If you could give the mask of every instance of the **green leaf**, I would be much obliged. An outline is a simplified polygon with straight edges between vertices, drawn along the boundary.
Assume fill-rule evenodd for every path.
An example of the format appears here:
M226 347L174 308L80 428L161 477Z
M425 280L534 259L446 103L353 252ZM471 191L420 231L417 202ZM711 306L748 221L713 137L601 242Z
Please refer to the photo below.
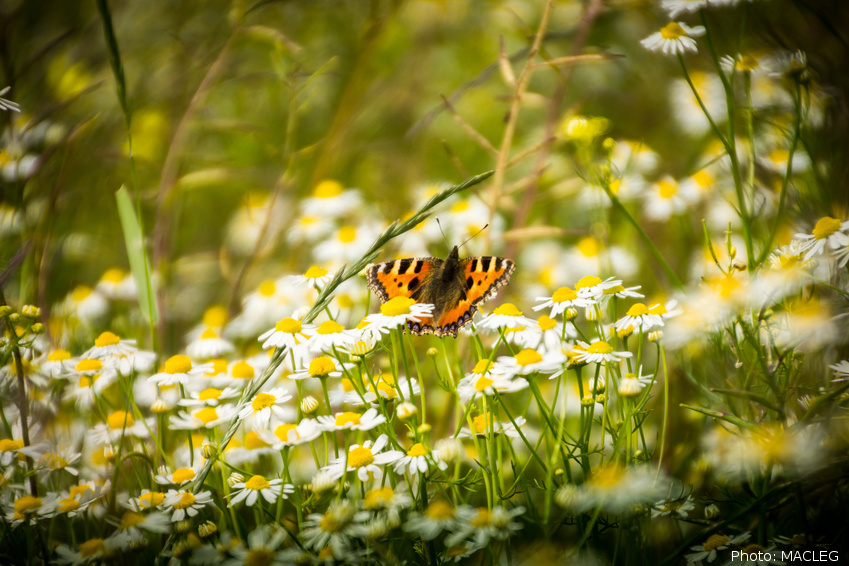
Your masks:
M131 271L135 280L140 308L143 315L149 323L156 323L158 319L158 312L154 296L149 267L144 248L144 240L137 217L126 187L122 185L116 193L116 200Z

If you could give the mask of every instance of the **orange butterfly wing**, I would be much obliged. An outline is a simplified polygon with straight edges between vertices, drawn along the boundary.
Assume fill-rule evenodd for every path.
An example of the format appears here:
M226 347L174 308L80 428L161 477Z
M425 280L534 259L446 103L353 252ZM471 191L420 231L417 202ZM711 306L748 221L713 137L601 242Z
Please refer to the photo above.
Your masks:
M423 258L408 258L375 264L368 266L366 270L366 277L369 288L384 302L399 296L410 297L423 283L428 272L429 272L443 262L439 259L431 257Z
M508 259L490 256L465 258L460 261L463 268L466 290L464 298L451 308L444 311L437 322L434 333L440 336L448 334L456 336L459 329L469 322L477 310L477 306L495 296L500 288L508 283L515 268L514 262Z

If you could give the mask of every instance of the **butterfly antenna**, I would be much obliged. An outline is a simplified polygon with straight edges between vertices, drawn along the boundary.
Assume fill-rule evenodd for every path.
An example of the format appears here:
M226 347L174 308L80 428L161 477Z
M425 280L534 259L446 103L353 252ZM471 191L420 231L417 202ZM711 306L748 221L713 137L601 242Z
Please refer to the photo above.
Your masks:
M435 218L447 247L448 247L450 251L451 247L451 245L450 245L446 236L442 228L439 218Z
M472 235L459 246L461 247L464 245L469 241L475 237L488 227L487 223L485 226Z

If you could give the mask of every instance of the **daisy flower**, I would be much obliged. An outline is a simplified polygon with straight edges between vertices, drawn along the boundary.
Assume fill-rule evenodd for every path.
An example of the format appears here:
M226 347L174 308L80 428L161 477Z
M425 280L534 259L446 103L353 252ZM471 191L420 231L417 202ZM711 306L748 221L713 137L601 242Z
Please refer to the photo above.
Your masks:
M691 184L680 184L670 176L665 176L650 186L644 194L644 203L643 212L648 219L659 222L666 222L673 216L683 214L698 197L695 187Z
M457 518L458 512L458 508L445 501L439 499L429 502L423 513L413 513L404 524L404 531L415 534L424 540L429 541L435 539L443 530L448 531L453 531L459 526L459 522Z
M344 368L339 362L332 358L327 356L320 356L310 360L309 364L300 371L289 374L288 378L294 380L300 380L308 378L317 378L340 377L343 375L342 370L351 368L354 364L345 364Z
M229 504L234 505L244 500L247 506L254 506L260 494L270 504L275 503L280 496L287 500L289 494L294 493L294 486L290 484L283 484L283 479L273 479L269 480L261 475L254 475L249 480L236 483L232 486L233 490L230 495L231 499Z
M595 508L600 508L605 511L613 513L631 513L635 505L647 504L656 500L659 494L660 486L656 485L654 474L650 474L646 469L633 467L626 467L613 463L594 470L592 476L575 490L569 501L569 507L577 511L584 511Z
M633 397L639 395L644 388L652 383L652 375L644 376L641 375L642 367L640 367L638 373L639 374L629 373L624 374L620 381L618 390L619 394L625 397Z
M204 376L213 372L213 365L208 363L193 367L191 360L186 355L175 355L168 359L165 363L163 370L149 377L148 381L160 386L166 385L187 384L190 376L203 375Z
M691 28L682 22L670 22L660 30L644 39L640 42L642 46L650 51L657 52L661 52L666 55L682 55L688 52L696 53L698 51L696 41L692 38L703 36L707 30L702 26L696 26Z
M338 480L347 472L355 470L360 481L365 482L372 478L381 477L381 466L395 462L404 456L403 452L396 450L383 451L388 442L387 434L381 434L374 443L369 439L362 445L355 444L350 446L346 456L334 459L330 464L321 469L328 471L331 477Z
M314 332L314 326L309 324L302 325L300 321L293 318L285 318L276 323L274 328L260 335L258 339L262 344L263 349L286 347L291 350L298 346L306 343Z
M432 450L426 447L421 443L415 443L410 448L405 455L398 459L393 465L395 472L401 475L406 471L414 475L416 472L427 473L432 462L441 470L445 470L448 466L447 462L442 461L439 457L438 451Z
M166 468L156 475L155 480L157 484L164 485L168 485L175 484L181 487L195 480L199 469L189 468L180 468L173 472Z
M172 511L171 517L171 521L175 523L182 520L187 517L193 517L208 504L213 503L210 491L204 491L194 494L189 491L182 490L178 491L172 489L166 494L163 502L163 506L166 511Z
M522 506L518 506L512 509L507 509L502 506L495 506L491 510L485 507L473 509L467 507L462 509L459 518L459 527L445 539L446 546L454 546L469 538L473 539L473 545L479 548L485 546L493 539L504 540L521 530L523 524L513 519L524 514L526 509Z
M802 248L805 252L804 259L808 260L817 255L821 255L825 250L827 244L830 249L846 248L849 244L849 221L841 221L835 218L829 217L823 217L818 220L815 226L810 234L802 233L797 233L794 238L802 242ZM841 260L841 267L845 266L848 256L844 256Z
M688 495L685 499L681 499L669 501L660 501L653 506L651 514L651 518L674 515L681 518L687 519L689 511L695 510L695 505L692 500L692 496Z
M212 387L206 388L200 391L196 391L190 392L190 398L183 398L178 401L179 405L186 407L218 406L222 401L229 400L240 396L240 391L236 388L228 386L222 389Z
M355 392L351 392L346 396L345 401L357 405L363 404L363 399L367 403L378 404L378 396L388 401L393 401L399 397L399 391L401 395L408 398L412 398L420 394L421 390L417 380L413 378L409 379L401 377L396 383L392 375L386 374L382 374L374 381L374 385L368 381L364 383L364 391L362 398Z
M366 491L361 503L363 509L368 512L378 513L384 512L391 526L398 526L401 524L400 511L411 506L413 502L410 496L406 493L402 483L395 492L390 486L378 487Z
M329 281L331 277L326 269L316 266L311 266L306 272L301 275L290 276L289 279L294 285L302 285L306 284L312 287L323 285Z
M264 333L268 327L292 312L293 306L305 303L305 289L293 285L287 280L283 281L265 280L261 282L256 290L246 295L242 302L242 312L227 324L226 336L246 339Z
M326 351L331 351L335 348L344 348L360 340L358 333L353 330L348 330L338 323L334 321L325 321L316 329L314 334L308 344L308 346L312 352L320 354Z
M207 328L200 336L190 342L186 348L186 353L192 358L202 360L208 360L214 358L220 358L233 352L234 346L229 340L219 337L215 330L211 328Z
M147 420L147 427L143 421L136 422L132 414L118 409L107 416L106 423L102 423L95 426L88 431L89 438L97 445L108 444L112 444L124 437L148 438L148 427L153 425L153 418Z
M515 418L515 426L512 422L504 424L496 418L491 428L488 414L480 414L473 419L474 435L479 438L485 438L489 432L496 435L503 434L511 438L519 438L520 436L516 429L516 425L521 427L526 423L526 419L520 416ZM472 433L467 427L463 427L458 435L459 438L472 438Z
M616 352L608 343L597 338L590 344L578 341L581 349L576 348L577 352L575 359L580 362L587 363L619 362L623 358L631 357L633 354L627 351Z
M583 299L588 307L605 300L607 290L615 288L622 285L622 281L612 277L602 281L598 276L585 276L578 281L575 285L575 290L579 298Z
M73 465L81 459L82 453L74 451L72 447L67 445L60 446L56 445L47 449L47 451L40 455L37 461L38 471L48 474L61 471L65 471L74 476L78 476L79 472Z
M143 531L159 534L167 534L171 528L171 522L165 513L158 512L140 513L133 511L126 511L118 522L116 531L108 539L116 548L125 552L138 548L147 544L147 537Z
M671 18L675 18L684 13L694 13L706 7L715 6L728 5L732 4L737 0L662 0L661 5L662 9L666 10Z
M49 378L64 378L71 371L72 363L71 359L72 357L69 351L62 349L57 349L52 351L47 355L46 360L42 360L38 368L39 372Z
M397 296L382 304L380 308L380 313L368 315L365 319L366 325L361 331L372 336L377 336L376 332L387 333L391 330L407 324L407 322L417 323L432 316L434 305L417 303L414 299L402 296Z
M363 222L357 225L349 224L341 226L336 232L329 235L315 246L313 253L316 260L323 263L338 262L353 262L359 260L379 235L380 231L376 224L369 222Z
M237 545L227 551L232 558L223 562L222 566L251 566L261 564L267 566L283 566L294 563L289 561L280 549L281 544L289 537L284 530L268 525L263 525L250 531L247 536L247 545Z
M119 268L110 268L102 275L95 288L99 292L108 298L114 300L133 301L137 299L137 292L134 277L129 273Z
M701 564L704 559L708 562L713 562L717 556L717 551L726 550L731 545L736 545L744 542L750 538L750 532L744 532L732 537L726 535L716 534L711 535L702 545L690 547L696 552L688 554L685 557L689 564Z
M32 524L36 523L38 519L46 515L41 513L43 509L51 509L55 506L56 494L49 493L43 497L38 497L30 495L23 495L14 499L10 507L7 507L6 518L6 522L14 528L25 522Z
M283 421L291 415L291 410L284 409L282 405L293 397L293 396L281 388L274 388L266 392L259 392L252 398L249 404L247 404L240 410L239 415L240 420L250 419L254 424L269 424L273 416Z
M102 561L108 558L112 558L117 549L113 547L114 541L109 539L95 538L91 538L79 544L78 550L74 550L66 544L60 544L56 549L57 558L56 563L61 564L75 565L89 564Z
M579 297L577 291L569 287L559 287L551 297L537 297L535 300L544 302L533 307L534 311L551 308L549 315L552 319L569 309L575 309L579 307L587 307L593 302L588 296Z
M492 331L496 331L500 328L533 327L536 326L536 321L525 316L516 306L511 303L504 303L498 307L491 313L483 318L477 325L480 328Z
M630 328L639 333L643 333L656 327L664 326L664 322L660 315L652 313L646 305L642 303L636 303L630 307L625 316L619 319L614 326L618 332Z
M466 403L482 395L493 395L496 391L500 394L510 393L520 391L528 387L529 385L528 381L522 378L513 379L512 377L488 372L485 374L480 374L474 373L468 374L459 381L457 388L457 393L462 401ZM486 362L486 360L482 360L479 365Z
M844 360L832 365L828 366L834 371L834 375L838 378L832 380L835 382L837 382L849 380L849 360Z
M94 358L101 359L113 357L130 356L139 351L136 345L136 340L126 340L122 339L117 335L109 331L105 331L98 336L95 340L94 346L82 355L83 358Z
M313 440L319 437L323 432L315 419L306 418L296 425L285 423L278 424L272 431L261 430L256 431L263 440L272 445L273 449L279 451L286 447L299 445Z
M502 356L497 359L497 366L492 372L501 374L508 378L512 378L519 375L524 376L537 373L551 374L551 379L563 372L566 357L561 351L541 353L534 349L527 348L521 351L514 356Z
M159 509L164 505L165 499L165 493L143 489L138 497L130 497L124 505L132 510L139 511L154 509Z
M355 521L356 510L351 502L346 499L336 499L330 505L327 511L323 514L315 513L308 516L305 520L300 536L307 548L318 550L330 548L334 557L340 560L345 558L352 537L357 535L357 525Z
M351 430L370 430L387 421L386 417L382 415L375 408L371 408L362 414L351 412L346 412L338 413L334 416L324 415L317 417L321 428L328 431Z
M234 405L226 404L217 406L207 406L195 409L188 413L184 412L177 415L170 415L169 422L171 427L178 430L188 430L211 429L228 422L238 413L237 409Z
M300 210L302 214L334 218L342 216L353 210L357 210L362 204L362 198L360 192L354 188L346 190L342 184L332 179L326 179L316 185L311 196L304 198L300 203Z

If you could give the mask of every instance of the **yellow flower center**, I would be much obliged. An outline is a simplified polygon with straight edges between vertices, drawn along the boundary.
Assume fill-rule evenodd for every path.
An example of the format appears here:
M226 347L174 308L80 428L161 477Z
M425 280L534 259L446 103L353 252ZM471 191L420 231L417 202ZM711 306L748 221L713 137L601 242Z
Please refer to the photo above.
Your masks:
M276 292L276 285L274 281L270 280L264 280L259 286L258 291L260 295L265 297L269 297L273 296Z
M482 374L486 372L491 368L492 364L488 359L480 359L476 364L472 371L472 373L478 374Z
M385 487L372 489L367 492L363 500L363 504L364 508L369 509L381 508L390 503L394 495L392 488L388 486Z
M14 502L14 510L19 513L23 513L36 510L40 508L42 503L42 498L27 495L19 498Z
M23 440L1 439L0 442L0 452L8 452L20 449L24 447Z
M407 456L411 457L415 457L426 456L428 452L426 448L420 443L414 443L411 447L407 453Z
M190 507L195 504L196 500L195 496L189 492L183 492L181 496L180 500L173 504L174 509L185 509Z
M380 312L385 316L398 316L411 313L410 308L417 301L407 297L399 296L391 299L385 303L380 308Z
M113 333L108 331L101 333L95 341L95 346L98 347L113 346L119 344L120 341L120 337Z
M76 287L71 294L73 301L78 302L82 301L92 294L93 290L89 287L80 285Z
M597 239L591 236L580 239L576 246L579 251L586 257L596 257L599 253L599 243Z
M473 423L476 434L481 434L485 432L487 428L487 420L486 415L477 415L473 420Z
M271 487L271 485L265 477L261 475L253 475L245 484L245 488L258 491L264 489Z
M202 421L206 425L218 419L217 409L213 407L206 407L196 412L193 416Z
M81 372L85 372L98 371L102 369L102 363L100 360L92 358L86 358L78 362L76 366L76 370Z
M206 401L211 400L218 399L222 393L222 390L214 388L206 388L198 394L198 399L202 401Z
M141 524L144 520L144 516L138 513L130 511L126 511L122 516L119 527L121 529L127 529L135 526Z
M232 375L234 378L247 379L252 379L255 374L255 370L251 365L244 361L240 361L233 366L232 371Z
M201 339L207 340L208 339L214 339L218 338L218 336L216 332L211 328L207 328L201 335Z
M823 217L818 220L812 232L814 237L819 240L825 239L840 229L841 221L835 218L829 217Z
M703 549L706 551L711 551L715 550L719 547L728 545L729 540L729 536L714 534L709 537L707 541L703 545Z
M266 448L271 446L261 438L259 436L256 431L251 431L246 434L244 444L246 448L253 450L257 449Z
M578 290L583 288L587 288L592 287L601 283L602 281L599 277L595 276L585 276L578 281L575 285L575 289Z
M594 486L602 488L609 488L617 485L620 481L624 474L624 469L617 465L609 465L598 470L592 477L591 482Z
M318 334L325 335L335 334L340 332L344 330L344 327L334 321L325 321L320 325L316 331Z
M168 359L165 364L165 371L169 374L181 374L186 373L192 369L192 364L190 359L184 355L175 355Z
M587 352L594 354L608 354L613 352L613 348L605 341L597 341L587 348Z
M648 311L652 314L660 316L667 314L668 311L663 303L658 303L649 308Z
M552 297L553 302L560 303L571 301L576 299L577 295L576 291L568 287L561 287L555 291Z
M642 316L648 314L649 310L644 303L636 303L630 307L630 308L627 312L627 316L636 317Z
M124 428L126 421L126 427L128 428L132 426L134 422L133 416L127 412L119 410L112 413L108 416L107 421L108 426L113 429L119 429Z
M71 355L69 351L61 349L51 352L48 356L48 361L63 361L71 358Z
M79 545L79 551L82 558L90 558L104 553L106 548L104 539L98 538L93 538L84 542Z
M459 201L452 206L451 210L456 213L457 212L462 212L468 209L469 205L468 201L462 200L464 201Z
M485 376L481 376L477 381L475 385L475 389L480 392L484 391L491 386L494 382L489 378Z
M317 266L312 266L304 273L304 277L311 279L321 278L328 274L327 270Z
M332 533L340 531L347 523L339 520L332 512L327 512L323 517L321 521L320 526L323 531ZM332 551L331 556L332 558Z
M194 470L189 468L181 468L173 472L172 479L174 483L181 484L186 481L190 481L194 479L196 474Z
M657 186L659 196L664 199L668 199L676 195L678 190L677 183L666 179L662 179L664 180L659 181Z
M126 275L125 271L119 268L110 268L102 275L101 280L102 281L113 283L120 283L124 279Z
M302 327L301 322L292 318L284 318L277 323L275 327L277 331L283 332L291 334L296 334L302 332Z
M744 71L752 71L756 70L759 66L758 60L754 57L748 54L743 54L737 62L736 65L737 70Z
M202 321L205 326L214 327L223 327L227 320L227 308L220 305L214 305L206 310L203 316Z
M374 456L370 448L360 447L349 450L348 461L348 465L355 468L359 468L374 463Z
M538 324L541 330L545 331L550 330L556 327L557 322L553 319L547 315L543 315L537 319Z
M678 23L674 22L670 22L660 30L661 36L664 40L675 40L686 36L686 32Z
M705 189L713 185L715 181L714 176L705 170L700 170L692 176L694 180L701 189Z
M356 238L356 228L353 226L347 225L340 228L338 236L339 240L344 243L349 243L353 242Z
M484 508L478 508L475 517L471 521L472 526L479 528L483 528L487 526L490 522L490 513L488 509Z
M523 313L512 303L506 303L494 309L493 314L499 315L514 316L522 316Z
M141 508L150 508L161 505L164 501L165 497L165 494L161 492L148 492L139 496L139 503Z
M542 361L542 355L533 349L524 349L515 356L516 364L523 366L527 366Z
M293 424L280 424L275 429L274 433L280 440L284 442L289 442L290 431L295 431L295 439L299 438L297 431L297 426Z
M60 501L58 505L59 510L64 513L68 513L72 512L76 510L80 507L80 503L77 499L71 498L65 498Z
M357 413L351 412L344 412L336 415L336 426L344 426L348 424L359 425L361 421L361 415Z
M430 519L437 520L445 520L453 518L455 515L455 508L446 502L439 500L430 503L425 513Z
M42 460L45 464L47 466L54 470L59 469L63 469L68 465L68 461L60 455L53 453L46 453L42 458Z
M264 548L251 549L245 559L245 566L269 566L273 564L275 560L275 553L271 550Z
M322 356L312 360L309 365L308 372L311 377L316 377L327 376L336 369L334 362L328 357Z
M218 375L226 372L228 364L227 360L221 358L217 358L212 360L211 359L213 372L206 375Z
M380 382L376 383L377 389L378 392L383 394L383 397L390 399L394 399L397 397L397 393L393 386L389 383L385 381Z
M313 195L319 198L332 198L340 195L343 191L343 186L337 181L330 179L322 181L314 188Z
M276 396L266 393L258 393L255 397L252 402L252 407L255 412L265 409L272 406L276 400Z

